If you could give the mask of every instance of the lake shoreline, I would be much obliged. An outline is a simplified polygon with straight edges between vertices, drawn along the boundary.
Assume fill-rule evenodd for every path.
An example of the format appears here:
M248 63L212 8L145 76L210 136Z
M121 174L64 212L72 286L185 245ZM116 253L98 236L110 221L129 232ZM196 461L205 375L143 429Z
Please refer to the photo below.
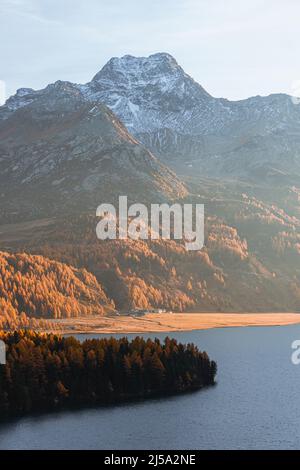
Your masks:
M300 313L161 313L159 314L147 314L141 317L131 316L83 317L55 320L54 322L59 324L61 329L59 332L63 334L136 334L165 332L167 333L220 328L259 326L282 326L296 324L300 323Z
M217 379L215 382L210 384L192 387L182 391L178 391L170 390L164 393L156 392L150 392L144 395L138 395L130 394L122 396L117 399L98 402L78 404L73 404L66 406L60 406L49 408L42 408L29 412L18 413L0 416L0 427L13 423L25 418L33 418L40 419L47 416L51 417L51 415L75 412L95 411L111 409L111 410L128 405L136 405L146 403L147 401L158 402L162 400L196 394L200 392L217 386L218 384Z

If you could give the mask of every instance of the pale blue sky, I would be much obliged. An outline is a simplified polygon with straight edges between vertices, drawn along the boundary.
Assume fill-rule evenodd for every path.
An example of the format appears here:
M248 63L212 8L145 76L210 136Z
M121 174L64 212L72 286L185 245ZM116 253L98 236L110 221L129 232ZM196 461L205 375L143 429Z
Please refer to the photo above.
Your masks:
M171 53L189 74L206 88L208 92L216 96L238 99L258 94L264 95L273 92L283 92L292 93L292 83L300 78L300 59L299 55L300 33L300 0L0 0L0 79L6 82L7 96L20 87L40 88L51 82L60 79L83 83L89 81L111 56L118 56L126 54L145 55L162 51Z

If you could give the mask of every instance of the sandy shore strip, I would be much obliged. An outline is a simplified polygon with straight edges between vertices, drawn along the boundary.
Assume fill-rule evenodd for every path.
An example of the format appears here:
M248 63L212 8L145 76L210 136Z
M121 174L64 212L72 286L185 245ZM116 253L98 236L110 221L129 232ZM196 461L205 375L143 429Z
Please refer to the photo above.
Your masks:
M159 314L147 314L141 317L129 316L101 317L84 317L58 320L62 328L62 332L66 334L69 333L117 333L121 334L155 332L173 332L197 330L215 328L236 327L259 326L274 326L296 324L300 323L300 314L294 313L163 313Z

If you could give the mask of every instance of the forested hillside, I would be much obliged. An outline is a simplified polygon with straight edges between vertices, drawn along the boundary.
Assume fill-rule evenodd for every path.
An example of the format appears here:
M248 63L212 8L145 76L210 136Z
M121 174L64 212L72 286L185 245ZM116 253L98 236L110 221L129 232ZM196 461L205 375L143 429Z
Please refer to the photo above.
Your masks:
M12 253L1 258L1 277L8 293L2 297L6 303L4 311L12 308L31 317L54 318L92 314L102 314L114 307L118 309L161 307L176 311L270 312L299 311L300 299L299 255L300 233L299 193L297 188L277 188L276 194L262 186L253 187L247 183L227 183L195 178L187 181L192 195L187 201L205 203L205 247L199 252L187 252L181 242L169 240L140 241L124 240L97 240L95 231L98 219L88 212L62 218L44 219L0 226L0 250ZM27 270L34 269L32 264L25 263L23 267L15 263L14 277L18 272L18 277L13 283L7 277L12 269L11 263L16 254L25 252L36 255L28 258L39 268L33 273ZM32 302L20 300L24 288L28 290L27 298ZM47 280L47 288L40 288L43 277ZM33 287L30 295L28 276Z
M13 329L17 327L40 326L46 326L42 323L37 323L32 319L56 319L77 316L84 316L93 314L102 315L107 311L112 310L114 305L107 297L95 277L84 269L76 269L59 262L50 260L44 257L25 254L13 254L0 252L0 327Z
M210 200L207 206L205 245L201 251L187 252L182 243L169 240L136 241L128 240L97 240L95 232L97 217L87 214L39 223L13 225L13 233L5 226L0 237L0 245L12 252L26 251L73 267L70 272L86 269L105 293L106 298L100 302L104 307L114 305L116 309L162 307L176 311L245 311L298 311L300 298L299 281L297 274L299 234L299 217L288 216L285 210L267 204L245 193L238 195L229 193L215 200ZM76 306L71 316L79 314ZM65 310L60 316L67 316Z

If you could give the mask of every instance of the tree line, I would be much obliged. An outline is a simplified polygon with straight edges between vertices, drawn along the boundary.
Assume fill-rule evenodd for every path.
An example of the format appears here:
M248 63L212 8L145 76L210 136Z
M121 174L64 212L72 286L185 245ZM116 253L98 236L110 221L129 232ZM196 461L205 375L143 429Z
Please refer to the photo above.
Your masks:
M113 338L89 339L82 342L73 337L64 337L53 334L41 334L28 330L0 334L0 338L5 342L7 349L7 365L0 365L0 416L4 417L31 412L90 405L101 405L119 402L130 399L140 399L155 396L159 396L195 390L214 384L217 367L216 363L210 360L206 352L202 352L193 344L183 344L167 337L162 343L158 338L154 340L137 337L131 341L127 338L117 339Z

